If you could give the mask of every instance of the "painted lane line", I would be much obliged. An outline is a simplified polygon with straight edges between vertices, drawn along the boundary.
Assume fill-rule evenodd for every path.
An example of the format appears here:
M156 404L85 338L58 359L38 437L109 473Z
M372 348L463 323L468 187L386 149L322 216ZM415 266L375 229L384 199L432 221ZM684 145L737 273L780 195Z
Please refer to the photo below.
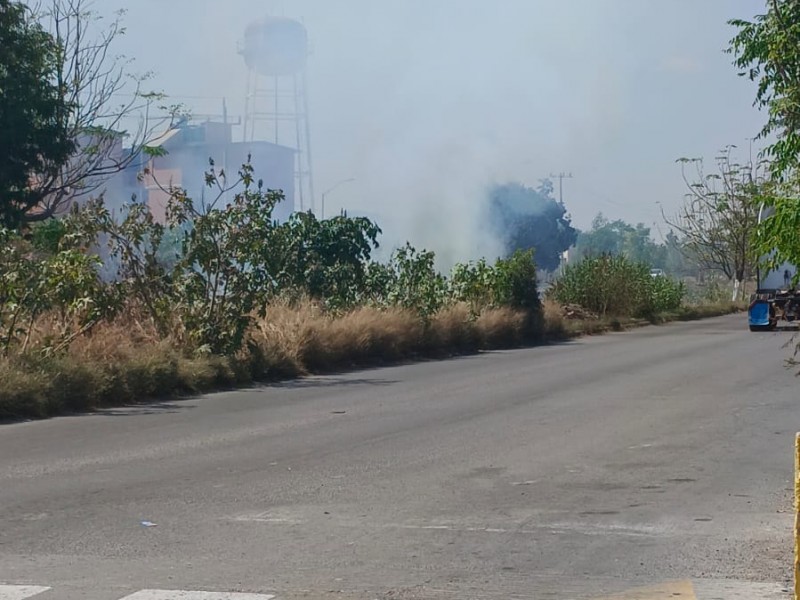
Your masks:
M0 600L23 600L37 595L52 589L48 587L34 586L8 585L0 585Z
M183 590L141 590L120 600L272 600L276 596L267 594L238 593L210 592Z

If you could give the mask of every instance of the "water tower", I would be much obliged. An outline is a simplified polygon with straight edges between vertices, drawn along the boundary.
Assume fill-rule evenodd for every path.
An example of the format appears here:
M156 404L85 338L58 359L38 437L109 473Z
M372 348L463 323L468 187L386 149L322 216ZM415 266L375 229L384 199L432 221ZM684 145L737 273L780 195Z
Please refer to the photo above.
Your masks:
M308 53L308 40L305 26L299 21L284 17L270 16L253 22L246 28L243 46L240 51L248 68L247 88L245 101L244 142L268 141L295 149L295 173L296 183L295 196L301 211L313 208L313 184L310 134L308 111L306 66Z

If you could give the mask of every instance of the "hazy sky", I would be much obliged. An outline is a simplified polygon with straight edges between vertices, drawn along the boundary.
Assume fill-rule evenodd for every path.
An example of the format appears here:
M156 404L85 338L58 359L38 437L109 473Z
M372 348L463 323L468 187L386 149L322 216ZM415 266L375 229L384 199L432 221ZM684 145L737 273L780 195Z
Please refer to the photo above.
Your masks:
M157 71L157 87L200 112L220 112L223 95L233 115L243 113L247 70L236 50L247 23L270 12L304 19L314 51L309 61L310 113L317 194L343 179L356 178L327 196L328 207L364 210L397 221L405 236L422 245L441 248L446 238L454 255L476 253L475 209L486 181L517 180L532 185L552 172L571 171L575 177L564 182L564 199L577 227L587 227L597 212L652 226L661 222L657 201L674 208L685 193L676 159L684 155L711 158L726 143L746 147L765 117L752 107L753 85L738 77L724 49L733 31L725 22L732 17L751 17L764 9L764 0L286 0L229 0L221 3L202 0L95 0L102 13L127 4L127 33L118 50L136 58L137 69Z

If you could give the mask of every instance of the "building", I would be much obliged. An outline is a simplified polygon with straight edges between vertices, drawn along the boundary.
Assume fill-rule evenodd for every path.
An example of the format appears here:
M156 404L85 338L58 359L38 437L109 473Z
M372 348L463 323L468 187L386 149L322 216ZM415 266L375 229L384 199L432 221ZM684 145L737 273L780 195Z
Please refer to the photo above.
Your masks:
M243 164L249 161L254 170L254 180L263 180L264 188L283 192L285 198L275 209L274 218L282 222L294 211L295 171L295 149L264 141L232 142L231 124L210 122L191 124L187 122L176 126L147 145L164 152L156 156L145 156L135 170L140 173L147 169L147 174L136 183L136 196L147 203L156 219L163 222L171 187L184 188L199 208L204 201L208 205L220 195L219 188L207 186L205 174L211 169L210 161L214 160L214 168L217 174L224 170L229 186L239 181L239 172ZM132 183L120 181L122 185Z
M122 216L125 206L133 201L147 204L157 222L164 223L171 188L183 188L199 210L210 205L220 196L220 189L206 185L206 177L212 159L216 173L225 172L229 196L241 190L239 171L248 162L253 168L254 181L263 180L263 189L281 191L284 197L275 208L272 218L284 222L295 210L296 151L288 147L264 141L233 142L231 124L208 122L193 124L183 121L146 145L160 151L153 154L123 147L123 136L115 133L98 136L85 135L79 138L77 155L64 167L64 180L77 182L81 186L73 188L65 185L58 189L51 201L59 206L54 215L63 216L74 206L102 196L105 205L113 215ZM32 176L31 185L35 187L39 182Z

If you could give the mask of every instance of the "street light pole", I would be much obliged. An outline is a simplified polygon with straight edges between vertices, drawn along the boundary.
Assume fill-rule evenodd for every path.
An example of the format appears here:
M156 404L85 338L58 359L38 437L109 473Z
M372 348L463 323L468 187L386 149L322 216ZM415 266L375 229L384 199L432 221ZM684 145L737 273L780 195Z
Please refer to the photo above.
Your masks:
M356 180L353 178L347 178L349 179L342 180L338 182L321 194L321 214L320 218L324 220L325 210L325 196L341 185L345 183L351 182Z

